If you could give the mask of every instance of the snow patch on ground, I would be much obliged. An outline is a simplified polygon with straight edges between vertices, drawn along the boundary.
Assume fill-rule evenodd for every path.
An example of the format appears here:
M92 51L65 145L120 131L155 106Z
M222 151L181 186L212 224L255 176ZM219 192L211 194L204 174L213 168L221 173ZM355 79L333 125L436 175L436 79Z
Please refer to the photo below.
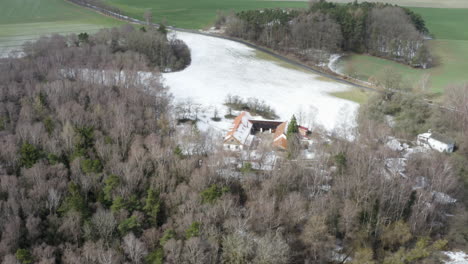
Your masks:
M244 98L253 97L263 100L275 109L282 120L289 120L293 114L297 114L299 111L314 112L315 122L330 132L338 127L348 126L355 127L355 116L358 104L331 96L327 93L343 91L350 87L333 81L328 81L317 75L283 67L277 63L256 57L256 51L242 44L227 40L220 39L189 33L177 33L176 37L184 41L191 48L192 58L192 64L183 71L163 74L164 81L177 101L185 100L189 98L205 107L205 115L198 124L201 130L207 127L212 127L226 131L232 121L223 119L220 123L210 120L216 108L221 118L225 116L227 109L222 105L228 94L237 95Z
M332 54L330 57L328 64L328 67L331 71L340 75L344 75L343 74L337 66L338 62L342 56L341 54Z
M442 252L451 259L447 261L445 261L445 264L468 264L468 254L467 254L464 252L459 251L457 252L451 251Z

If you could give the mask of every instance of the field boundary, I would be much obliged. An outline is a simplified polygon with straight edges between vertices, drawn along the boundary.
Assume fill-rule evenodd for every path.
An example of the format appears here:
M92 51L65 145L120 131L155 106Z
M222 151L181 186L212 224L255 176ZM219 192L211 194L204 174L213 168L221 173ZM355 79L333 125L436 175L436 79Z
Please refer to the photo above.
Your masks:
M205 32L199 30L185 29L172 26L166 26L166 28L178 32L184 32L233 41L239 43L243 44L251 48L258 50L274 57L282 61L298 67L302 69L316 74L321 76L355 88L362 89L378 93L382 93L382 91L370 86L364 85L356 82L356 80L352 81L348 79L345 79L346 76L339 75L335 73L333 75L305 64L299 61L280 54L269 49L244 40L227 36ZM114 12L100 7L94 6L82 0L64 0L86 8L92 9L96 12L135 24L146 26L150 25L151 26L159 27L161 25L154 23L149 24L143 21ZM439 105L427 99L421 99L422 102L430 106L449 111L453 111L462 112L449 106Z
M223 35L205 32L198 30L180 28L172 26L167 26L168 29L178 32L182 32L202 35L222 39L228 40L243 44L251 48L258 50L274 57L282 61L300 68L307 71L312 72L326 78L328 78L338 82L344 84L357 88L375 92L380 92L378 89L347 79L347 76L326 72L322 69L305 64L296 59L291 58L285 55L280 54L265 47L260 46L244 40ZM135 24L146 26L149 24L138 19L123 15L123 14L115 12L99 7L93 5L81 0L64 0L72 3L95 11L104 15ZM161 25L154 23L150 23L151 26L159 27Z

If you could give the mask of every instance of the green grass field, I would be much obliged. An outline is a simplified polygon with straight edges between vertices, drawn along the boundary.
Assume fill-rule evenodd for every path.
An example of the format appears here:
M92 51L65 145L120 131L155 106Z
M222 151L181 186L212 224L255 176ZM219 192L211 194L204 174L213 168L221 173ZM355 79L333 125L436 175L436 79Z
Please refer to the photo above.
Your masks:
M415 12L421 14L426 22L426 24L432 34L438 39L464 40L468 40L468 32L467 28L468 24L468 8L445 8L447 9L439 8L410 8Z
M367 102L367 101L371 95L372 92L361 89L355 88L351 88L351 89L347 91L337 92L330 93L330 95L343 99L355 102L359 104L363 104Z
M23 42L36 39L39 35L56 33L63 34L78 32L92 32L96 31L100 28L113 26L121 24L123 22L97 14L90 10L76 6L64 0L9 0L2 1L0 9L0 54L16 48Z
M245 10L280 7L285 8L298 8L307 6L307 2L293 2L253 0L105 0L106 2L119 8L129 16L142 19L144 11L150 9L153 14L153 18L154 22L160 22L164 20L170 25L185 28L195 29L204 28L212 24L216 16L217 10L221 10L228 11L232 10L236 11Z
M373 0L367 2L377 2L394 4L402 6L415 7L421 7L444 8L468 8L468 1L464 0ZM355 0L333 0L333 2L344 3L349 3ZM309 1L307 0L301 0L304 1ZM292 0L290 1L296 1Z
M390 67L401 74L405 80L415 85L424 75L429 74L433 92L442 93L445 87L449 85L464 83L468 82L468 9L416 8L411 8L416 12L423 16L430 31L433 35L435 39L429 41L432 53L436 56L438 63L436 67L425 70L413 68L387 60L365 55L354 55L346 58L338 64L346 73L354 73L359 79L366 80L371 76L375 75L386 67Z

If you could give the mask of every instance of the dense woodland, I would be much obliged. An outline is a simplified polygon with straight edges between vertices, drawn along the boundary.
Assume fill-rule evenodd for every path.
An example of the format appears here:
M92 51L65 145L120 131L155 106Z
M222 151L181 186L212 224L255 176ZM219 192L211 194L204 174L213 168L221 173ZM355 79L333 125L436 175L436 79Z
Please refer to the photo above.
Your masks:
M274 9L243 11L230 15L220 14L215 26L225 26L228 35L249 40L277 50L292 53L302 58L316 63L325 60L329 52L348 52L365 53L394 60L417 67L430 67L433 62L424 40L428 32L423 19L418 15L408 9L386 4L364 2L360 3L338 4L321 1L312 1L309 10L290 10Z
M315 163L285 159L272 171L241 170L238 178L224 172L238 169L224 159L225 152L185 152L179 146L180 128L173 116L174 106L167 88L162 85L157 68L176 68L180 59L178 49L184 50L181 42L167 40L156 31L145 32L125 28L104 31L95 35L44 38L25 47L25 58L0 60L0 259L3 264L24 263L97 263L342 263L346 258L351 263L436 263L439 250L450 247L464 248L468 236L465 192L461 190L463 179L467 182L468 122L466 111L468 87L455 87L447 92L447 101L460 112L428 108L417 99L386 88L398 82L398 77L381 80L384 93L376 96L360 115L359 133L352 142L337 138L317 144ZM383 168L385 160L399 155L381 144L387 135L413 136L415 131L406 125L418 120L413 107L422 107L433 122L459 140L459 150L453 155L435 153L415 155L409 161L406 177L387 177ZM195 129L189 129L190 142L201 149L208 144L216 145L217 137L208 137ZM455 205L435 199L434 192L444 193L460 200ZM396 115L398 128L390 128L382 117L389 114ZM161 46L166 47L155 54L143 48ZM425 178L424 186L414 189L420 176Z

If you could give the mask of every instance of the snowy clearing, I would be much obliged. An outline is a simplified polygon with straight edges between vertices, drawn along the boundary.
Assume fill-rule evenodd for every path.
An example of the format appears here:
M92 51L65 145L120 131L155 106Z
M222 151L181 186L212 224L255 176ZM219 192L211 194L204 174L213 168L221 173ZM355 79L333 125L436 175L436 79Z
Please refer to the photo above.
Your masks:
M444 254L448 256L450 259L451 260L444 262L447 264L468 264L468 255L465 253L460 251L456 252L452 251L450 252L444 252Z
M180 72L163 74L164 81L177 101L183 101L189 98L204 107L204 112L201 116L200 129L204 130L209 127L224 131L228 129L232 121L223 119L220 123L211 120L216 109L222 118L228 109L222 104L228 94L237 95L244 98L253 97L263 100L273 108L282 120L289 120L293 114L303 117L301 121L307 125L312 123L321 125L328 131L347 126L351 127L355 126L355 116L358 104L331 96L327 93L344 91L350 87L324 78L318 75L284 67L277 62L263 59L256 57L257 51L242 44L231 41L189 33L177 33L177 38L183 40L190 47L192 55L192 64L186 69Z

